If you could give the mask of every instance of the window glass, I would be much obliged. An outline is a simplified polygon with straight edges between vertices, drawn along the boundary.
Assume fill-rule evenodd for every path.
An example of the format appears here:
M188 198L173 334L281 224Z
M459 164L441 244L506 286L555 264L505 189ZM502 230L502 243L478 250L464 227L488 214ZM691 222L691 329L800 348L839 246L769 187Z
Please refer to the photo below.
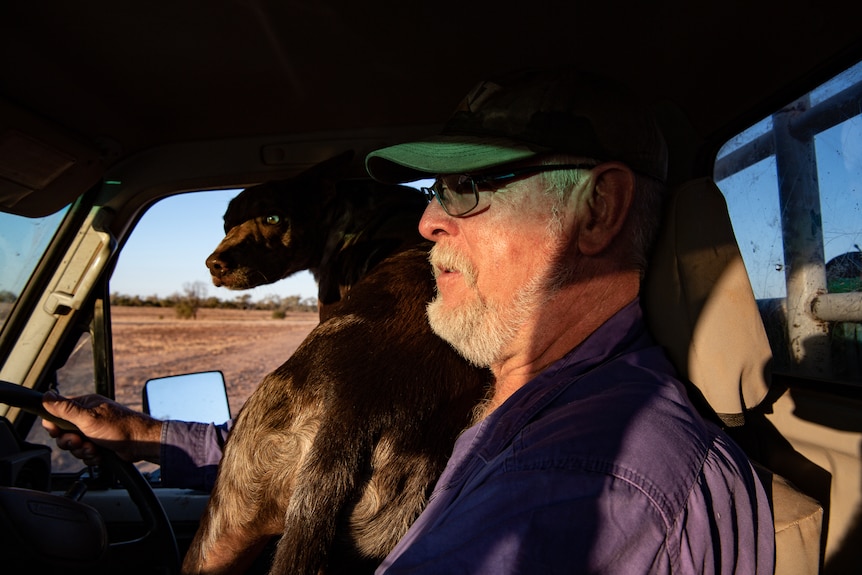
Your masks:
M737 241L745 263L756 298L782 298L786 296L783 268L784 260L780 206L774 156L770 157L745 168L717 182L725 196Z
M67 209L41 218L28 218L0 212L0 325L4 326L13 306L21 294L26 284L42 257L47 247L60 225Z
M858 115L838 125L815 136L822 215L825 256L827 263L845 254L859 254L862 249L862 188L862 115ZM855 279L859 279L858 269Z
M862 118L858 104L862 95L862 62L730 140L717 155L714 176L726 198L736 237L770 337L778 368L858 382L862 376L862 330L857 311L862 301ZM829 321L814 317L809 323L786 319L794 316L793 301L810 303L824 294L854 294L839 302L841 309ZM792 341L804 341L802 346L793 346Z
M216 190L181 194L166 198L153 205L141 219L123 248L110 281L111 312L116 400L137 410L142 409L142 390L147 379L215 370L223 371L231 405L231 413L236 414L246 399L264 376L286 360L298 343L317 322L316 285L310 274L306 272L249 290L235 291L213 285L205 261L224 237L223 216L229 202L240 190Z
M238 189L175 194L156 203L142 216L122 248L109 282L115 399L134 410L142 410L142 390L147 379L220 369L225 375L232 412L234 416L263 377L284 362L317 322L316 284L308 272L251 290L235 291L213 287L205 261L224 236L222 215ZM56 372L57 387L61 393L70 397L94 392L94 342L88 333L82 334L67 361ZM38 423L31 428L27 441L52 446L52 469L56 472L77 472L84 464L59 448ZM153 471L154 465L143 463L138 466L145 471Z
M95 393L95 380L93 351L90 333L84 333L79 338L66 362L56 372L57 390L63 395L69 397ZM52 473L73 473L78 471L83 467L83 463L68 452L57 447L55 442L44 429L38 420L29 430L26 441L30 443L46 445L52 449L51 460Z

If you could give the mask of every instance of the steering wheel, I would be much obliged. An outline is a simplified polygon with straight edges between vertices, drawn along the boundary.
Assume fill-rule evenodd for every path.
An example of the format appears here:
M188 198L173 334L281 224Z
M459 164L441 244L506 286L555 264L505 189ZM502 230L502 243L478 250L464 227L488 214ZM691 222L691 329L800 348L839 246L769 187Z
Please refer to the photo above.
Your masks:
M164 564L159 566L168 574L178 574L180 570L180 560L178 548L172 526L164 509L150 485L133 464L122 460L113 451L103 450L101 456L102 465L111 472L126 490L141 516L147 532L142 537L128 541L114 542L109 545L110 559L143 556L161 560ZM80 433L73 425L46 412L42 406L42 393L37 391L0 380L0 402L38 415L54 422L64 429Z

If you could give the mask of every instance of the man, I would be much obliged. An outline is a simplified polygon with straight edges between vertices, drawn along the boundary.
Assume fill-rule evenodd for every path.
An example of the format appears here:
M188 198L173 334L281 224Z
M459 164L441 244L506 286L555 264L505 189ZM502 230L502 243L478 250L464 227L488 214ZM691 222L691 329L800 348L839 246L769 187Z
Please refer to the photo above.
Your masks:
M666 175L666 153L662 136L648 114L619 89L598 78L571 71L533 71L478 85L469 95L438 137L378 150L366 159L370 175L388 183L436 177L428 193L435 195L420 223L420 232L435 244L430 257L439 292L427 311L433 329L475 364L491 367L496 379L494 396L485 407L480 422L460 436L447 467L436 486L428 507L380 568L380 573L656 573L772 573L774 534L769 505L746 457L723 433L697 416L665 355L646 332L637 298L649 242L659 222L659 200Z
M367 166L371 176L390 183L435 177L427 193L433 197L420 223L420 232L435 244L430 257L439 292L427 311L433 329L472 362L490 367L496 378L494 394L473 425L459 439L427 507L380 568L380 573L772 573L774 534L768 501L745 455L721 431L698 416L662 350L650 339L641 316L638 295L649 244L657 226L666 173L665 141L649 114L621 90L598 78L573 71L533 71L478 85L467 97L438 137L383 149L368 155ZM92 420L87 411L55 397L45 407L58 415ZM121 445L137 436L134 431L123 434ZM106 433L98 424L91 432Z

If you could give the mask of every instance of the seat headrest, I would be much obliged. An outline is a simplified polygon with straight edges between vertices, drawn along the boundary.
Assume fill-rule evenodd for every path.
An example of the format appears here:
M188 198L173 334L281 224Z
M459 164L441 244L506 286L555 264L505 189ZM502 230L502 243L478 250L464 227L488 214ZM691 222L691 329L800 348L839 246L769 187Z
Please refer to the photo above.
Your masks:
M710 178L689 181L678 187L669 198L664 220L644 282L642 300L648 324L654 336L665 348L680 374L692 382L712 410L728 426L738 426L744 422L744 411L757 405L766 396L772 355L765 330L731 225L724 196Z

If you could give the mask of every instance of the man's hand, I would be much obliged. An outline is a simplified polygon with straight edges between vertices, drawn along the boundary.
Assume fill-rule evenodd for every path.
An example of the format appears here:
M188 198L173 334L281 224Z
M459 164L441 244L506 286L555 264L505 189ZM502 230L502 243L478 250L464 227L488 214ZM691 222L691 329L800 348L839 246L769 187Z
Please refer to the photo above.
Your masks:
M100 460L98 446L113 450L123 460L132 462L142 460L158 463L159 459L162 422L139 412L130 409L105 397L95 394L66 399L52 390L43 395L43 407L51 414L74 424L85 436L64 430L53 423L43 419L42 424L61 449L67 450L89 465L97 465Z

